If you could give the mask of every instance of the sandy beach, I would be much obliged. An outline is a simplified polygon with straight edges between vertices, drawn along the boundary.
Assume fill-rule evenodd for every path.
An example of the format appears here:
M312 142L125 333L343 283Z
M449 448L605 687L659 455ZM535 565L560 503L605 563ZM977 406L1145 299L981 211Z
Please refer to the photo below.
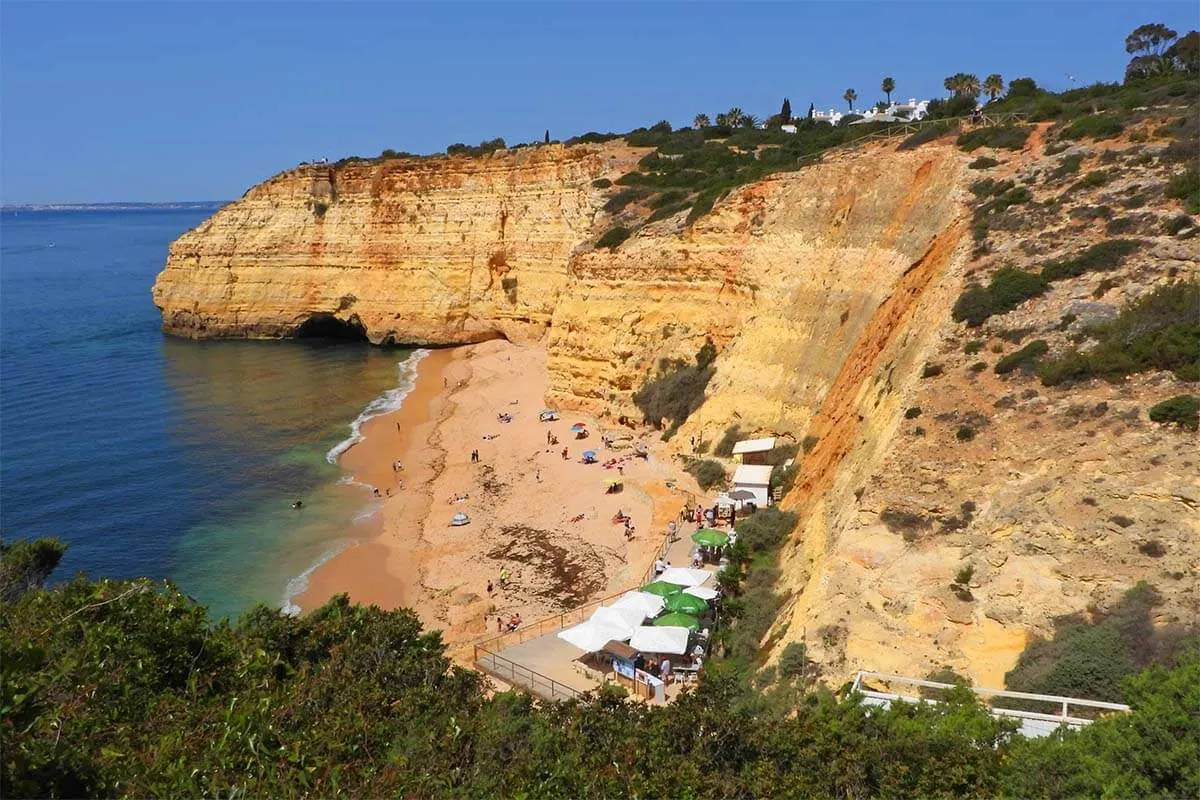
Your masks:
M363 427L364 440L343 454L340 463L357 481L379 488L384 502L377 515L377 536L349 549L315 571L297 604L308 611L341 591L354 600L386 608L413 607L428 627L442 629L447 643L461 642L496 630L497 619L517 612L527 622L639 583L681 506L699 493L691 478L673 465L654 431L635 431L564 410L556 422L538 421L546 390L545 352L540 346L493 342L430 353L419 363L414 387L398 411L368 421ZM636 531L630 540L612 519L619 510L632 517ZM601 444L604 432L632 436L613 450ZM633 441L643 441L651 450L647 460L634 456ZM471 523L457 528L449 523L457 511L469 515ZM570 426L585 422L590 436L577 440ZM622 492L606 493L608 480L623 479ZM596 450L598 464L581 463L585 450ZM500 586L501 569L508 570L508 585ZM498 420L499 414L511 415L511 423Z

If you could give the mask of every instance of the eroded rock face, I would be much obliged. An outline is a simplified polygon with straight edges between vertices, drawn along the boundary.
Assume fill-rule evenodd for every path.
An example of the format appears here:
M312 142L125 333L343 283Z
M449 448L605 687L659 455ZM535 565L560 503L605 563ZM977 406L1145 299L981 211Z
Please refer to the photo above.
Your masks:
M589 236L603 194L590 185L595 178L628 170L631 154L620 148L547 146L500 153L484 158L401 159L341 165L307 165L267 180L174 243L152 293L168 333L199 338L236 337L269 338L293 336L313 315L327 315L356 327L372 342L451 344L505 337L514 340L538 339L544 332L565 282L570 251Z

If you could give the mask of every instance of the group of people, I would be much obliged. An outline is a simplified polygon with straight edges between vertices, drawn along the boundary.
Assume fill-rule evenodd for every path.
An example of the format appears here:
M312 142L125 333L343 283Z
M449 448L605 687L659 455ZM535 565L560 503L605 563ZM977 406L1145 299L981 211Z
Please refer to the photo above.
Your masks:
M480 460L478 448L471 451L470 458L471 463L478 463Z
M511 632L517 630L523 622L520 613L513 613L508 619L506 624L503 615L497 616L497 632Z

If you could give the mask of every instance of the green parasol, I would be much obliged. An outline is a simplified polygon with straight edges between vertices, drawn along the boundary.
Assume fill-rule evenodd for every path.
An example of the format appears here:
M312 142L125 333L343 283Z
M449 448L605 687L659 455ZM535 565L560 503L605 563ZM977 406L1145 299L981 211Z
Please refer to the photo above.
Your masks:
M642 587L640 591L664 597L681 592L684 587L683 586L659 580L653 582Z
M728 544L729 540L729 536L721 531L709 528L705 528L698 531L691 537L694 542L701 545L713 547L719 547Z
M669 611L694 615L698 615L704 612L708 606L707 602L700 598L690 594L681 593L671 595L666 598L665 608Z
M698 618L688 614L675 612L665 614L653 620L652 625L662 627L666 626L677 627L684 627L694 631L699 631L701 624Z

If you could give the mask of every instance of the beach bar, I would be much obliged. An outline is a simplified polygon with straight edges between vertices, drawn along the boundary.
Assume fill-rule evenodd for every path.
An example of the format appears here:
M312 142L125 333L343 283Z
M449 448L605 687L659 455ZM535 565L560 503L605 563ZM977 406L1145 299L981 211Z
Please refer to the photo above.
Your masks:
M769 485L772 467L765 465L753 465L743 464L737 468L734 474L733 481L735 491L747 492L753 495L753 502L761 508L770 505Z

